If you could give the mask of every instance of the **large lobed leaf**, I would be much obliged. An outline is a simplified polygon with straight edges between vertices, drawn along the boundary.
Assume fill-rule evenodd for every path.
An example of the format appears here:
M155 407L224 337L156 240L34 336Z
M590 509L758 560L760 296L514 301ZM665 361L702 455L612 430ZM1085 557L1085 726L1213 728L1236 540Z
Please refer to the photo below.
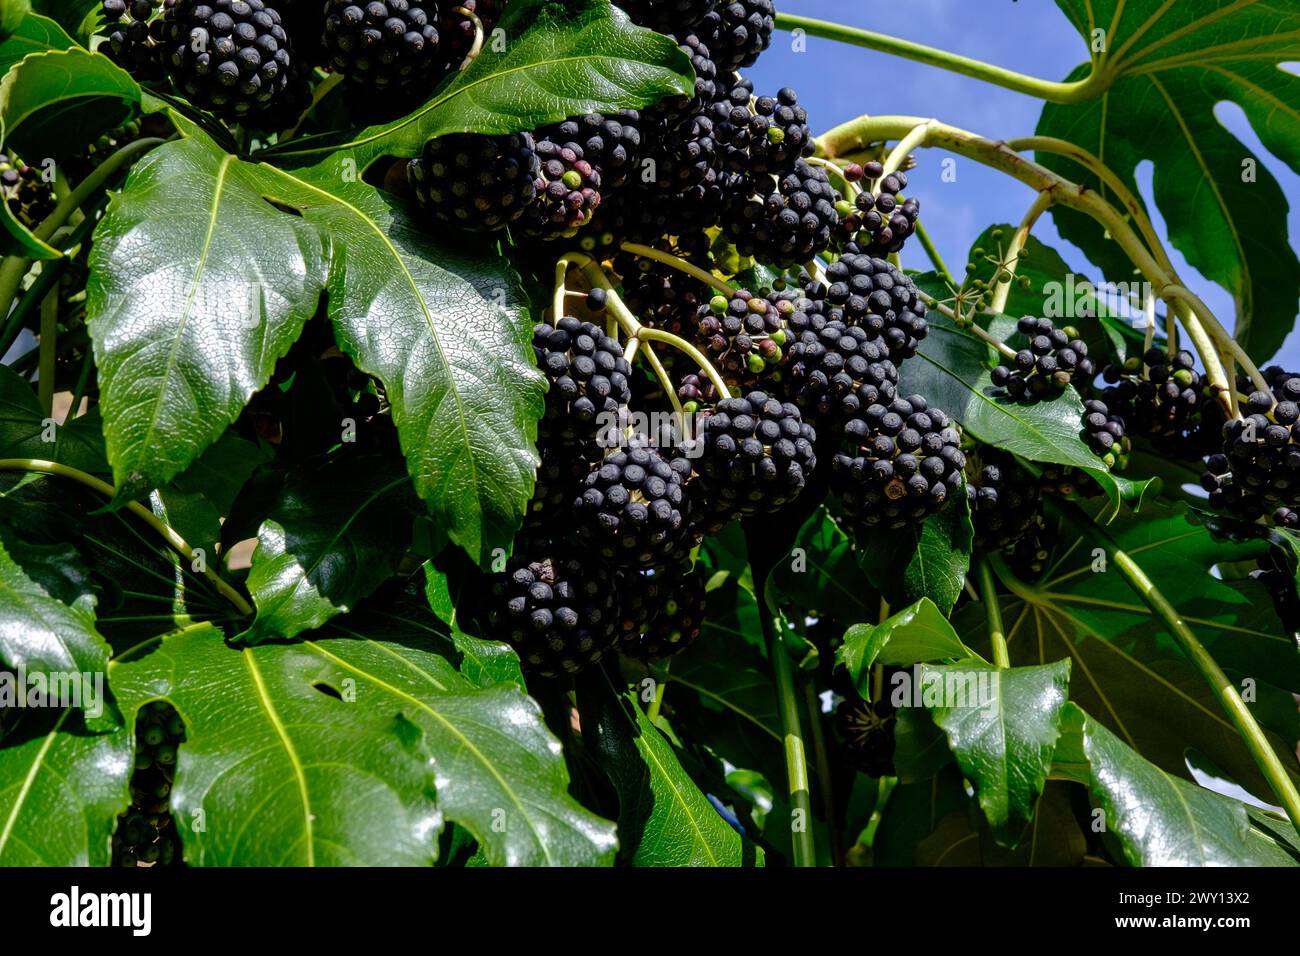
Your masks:
M1043 664L1069 656L1073 664L1071 699L1166 772L1187 776L1185 750L1194 746L1240 784L1266 798L1268 787L1206 682L1159 622L1108 562L1075 539L1060 539L1040 580L1032 584L1015 583L1016 593L1001 603L1012 664ZM1300 734L1300 721L1291 695L1300 689L1300 655L1280 630L1265 588L1253 581L1228 582L1211 575L1211 567L1245 557L1250 551L1214 538L1206 528L1190 522L1185 508L1147 508L1141 521L1128 517L1112 525L1118 544L1139 564L1237 685L1257 695L1252 707L1294 779L1300 779L1300 765L1289 751ZM966 643L984 647L984 608L973 601L954 616L953 625Z
M328 279L329 313L339 343L360 368L383 381L416 491L429 504L440 527L474 557L487 560L493 549L508 544L532 490L537 459L532 447L542 407L543 380L532 364L531 329L520 279L499 252L471 243L443 244L418 228L395 200L361 182L347 182L343 159L333 161L334 177L320 176L321 187L265 166L259 168L264 189L295 208L331 244Z
M1236 336L1258 362L1277 351L1294 323L1300 284L1300 262L1287 236L1287 202L1277 182L1252 152L1221 125L1214 112L1219 102L1239 103L1265 148L1295 169L1300 169L1300 79L1280 65L1300 58L1300 9L1279 0L1201 0L1195 3L1126 4L1121 0L1058 0L1058 4L1089 42L1094 28L1106 31L1105 49L1071 75L1074 80L1095 69L1110 81L1102 96L1079 104L1046 104L1036 132L1077 143L1100 157L1137 194L1135 169L1146 160L1154 163L1153 189L1171 240L1192 266L1233 293L1237 308ZM1076 243L1113 279L1129 279L1132 266L1097 223L1059 206L1052 212L1064 237ZM1040 153L1040 162L1113 199L1105 184L1062 157ZM1245 176L1243 161L1254 161L1254 178Z

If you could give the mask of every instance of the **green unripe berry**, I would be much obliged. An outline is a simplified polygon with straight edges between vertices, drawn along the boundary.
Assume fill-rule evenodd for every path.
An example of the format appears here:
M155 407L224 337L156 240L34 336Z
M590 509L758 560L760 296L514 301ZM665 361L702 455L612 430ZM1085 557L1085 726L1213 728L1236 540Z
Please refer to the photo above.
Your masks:
M582 185L582 177L576 170L568 170L561 177L562 182L570 189L579 189Z
M710 309L718 314L722 314L726 312L729 304L727 297L723 295L719 294L710 299Z
M166 735L162 727L158 725L151 725L144 730L142 737L144 743L151 747L155 747L163 743Z
M174 764L177 756L177 749L174 745L168 744L164 744L158 748L156 758L158 763L167 766Z
M758 355L750 354L746 360L746 365L749 372L756 374L760 373L766 368L766 363L762 357Z

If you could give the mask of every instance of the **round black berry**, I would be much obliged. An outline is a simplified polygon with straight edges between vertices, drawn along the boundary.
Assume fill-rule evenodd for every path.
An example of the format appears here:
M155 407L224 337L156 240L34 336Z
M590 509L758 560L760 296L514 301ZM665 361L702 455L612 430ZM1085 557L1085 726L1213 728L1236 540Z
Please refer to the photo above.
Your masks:
M840 320L851 326L860 326L873 335L881 337L893 362L898 363L916 354L920 342L928 333L927 309L913 281L885 259L862 254L846 253L826 268L826 317Z
M805 263L828 248L832 233L840 224L836 207L839 197L823 170L799 158L790 172L782 176L738 176L730 185L723 212L723 224L728 235L742 255L751 256L764 263L787 268Z
M867 408L888 404L895 400L898 372L883 341L860 326L849 326L840 321L833 320L814 328L807 328L790 344L786 376L790 393L806 417L820 428L837 431L848 421L860 416Z
M707 600L706 591L707 576L702 568L680 566L661 571L643 571L621 576L620 596L623 610L623 626L620 632L619 649L625 656L638 660L649 661L670 657L688 648L699 635L705 616Z
M1011 398L1019 402L1031 403L1057 396L1075 379L1085 383L1090 382L1094 374L1094 368L1085 343L1079 339L1073 329L1057 329L1050 319L1025 317L1018 321L1017 330L1027 341L1027 345L1019 350L1011 364L999 365L993 372L993 381L996 386L1004 389Z
M592 323L581 322L573 317L563 317L553 326L543 323L535 326L533 341L536 362L549 381L545 414L539 426L539 442L583 443L593 441L609 420L601 416L616 415L631 399L629 380L631 370L617 342Z
M685 515L689 509L684 485L690 474L689 461L678 459L671 463L651 447L614 452L594 464L572 506L574 530L582 544L604 559L622 567L647 567L665 564L689 531Z
M1039 509L1041 490L1038 480L1019 465L1011 454L992 448L981 448L976 456L968 461L966 487L974 530L974 546L982 550L995 551L1010 547L1042 524Z

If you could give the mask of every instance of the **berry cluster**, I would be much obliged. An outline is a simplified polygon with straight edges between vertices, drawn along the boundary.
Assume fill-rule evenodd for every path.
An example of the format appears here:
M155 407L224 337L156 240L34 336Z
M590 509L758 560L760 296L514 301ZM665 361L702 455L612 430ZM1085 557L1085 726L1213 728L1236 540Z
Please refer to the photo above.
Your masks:
M162 76L162 64L159 55L159 45L163 38L164 21L155 17L158 4L152 0L103 0L101 7L105 23L109 27L108 42L101 49L120 66L140 80L155 80Z
M140 710L137 717L135 763L130 782L132 804L118 819L112 841L113 863L117 866L168 866L180 863L180 845L178 832L169 809L169 797L177 759L178 746L186 739L183 721L173 707L164 701L153 701Z
M516 542L516 553L503 572L491 578L486 624L490 633L512 645L524 665L543 678L575 673L594 663L614 646L619 622L614 575L604 565L586 559L580 552L556 542Z
M1130 435L1149 439L1160 453L1188 457L1189 436L1199 428L1205 402L1203 378L1195 369L1193 354L1184 350L1170 354L1153 346L1140 358L1131 358L1121 365L1110 364L1103 369L1102 376L1107 385L1100 396L1108 409L1122 420ZM1201 457L1192 450L1190 457Z
M411 86L431 86L429 81L444 61L439 52L438 13L436 5L429 11L406 0L326 0L323 40L330 68L376 94Z
M621 653L632 659L646 661L667 658L683 651L695 641L702 627L707 603L706 576L700 568L684 565L660 570L650 569L620 574L620 598L623 610L618 647Z
M176 88L196 105L235 120L253 119L278 107L290 86L292 59L291 46L277 9L261 0L164 0L163 24L159 41L164 69Z
M1012 399L1022 402L1034 402L1060 395L1076 376L1085 383L1093 378L1094 370L1086 345L1072 328L1057 329L1050 319L1025 317L1017 323L1018 332L1028 339L1028 346L1017 351L1012 365L999 365L992 371L993 386L1005 389Z
M52 213L56 205L55 195L49 184L45 182L40 171L4 154L0 154L0 200L5 203L14 217L25 226L31 228L36 226Z
M995 551L1011 547L1033 531L1041 527L1042 521L1039 511L1041 487L1038 481L1015 462L1014 455L992 448L984 448L968 462L968 480L966 485L974 531L974 545L978 550Z
M906 173L899 171L884 176L884 166L878 162L871 162L861 166L849 166L843 171L847 181L862 184L861 189L844 218L843 229L855 248L868 255L880 257L899 251L915 230L920 211L920 202L914 198L899 198L907 183Z
M868 527L900 528L921 521L938 510L959 487L966 459L960 448L960 434L941 410L930 408L923 397L916 395L869 406L845 425L843 446L832 461L831 488L840 495L846 514Z
M1210 505L1245 520L1254 520L1269 514L1276 525L1300 529L1300 374L1287 372L1274 365L1263 372L1270 390L1250 393L1243 409L1244 418L1228 422L1224 427L1223 451L1210 456L1202 483L1210 493Z
M868 776L875 778L895 775L894 756L896 747L895 728L897 719L895 707L885 694L875 701L864 700L854 693L841 702L836 709L835 724L839 738L852 765Z

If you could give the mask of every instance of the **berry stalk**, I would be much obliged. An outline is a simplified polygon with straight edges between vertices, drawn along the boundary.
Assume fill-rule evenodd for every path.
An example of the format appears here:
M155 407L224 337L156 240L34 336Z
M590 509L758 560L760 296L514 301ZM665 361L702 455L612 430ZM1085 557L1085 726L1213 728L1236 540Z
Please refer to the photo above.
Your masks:
M85 472L59 463L37 459L0 459L0 471L18 471L43 473L71 479L112 499L116 493L113 486ZM193 566L194 551L179 533L138 502L127 502L126 507L152 528L179 554ZM236 609L242 616L251 616L256 612L246 599L205 562L203 573L213 585Z
M816 866L816 854L811 827L811 801L806 752L801 728L798 694L796 690L792 663L777 623L776 613L767 600L766 584L770 566L759 567L751 560L755 594L759 595L758 612L775 678L783 738L783 744L792 817L792 840L796 867ZM749 548L751 556L756 550Z
M689 275L710 286L730 299L736 296L735 289L711 273L670 253L637 243L624 242L621 247L625 252L662 263Z

